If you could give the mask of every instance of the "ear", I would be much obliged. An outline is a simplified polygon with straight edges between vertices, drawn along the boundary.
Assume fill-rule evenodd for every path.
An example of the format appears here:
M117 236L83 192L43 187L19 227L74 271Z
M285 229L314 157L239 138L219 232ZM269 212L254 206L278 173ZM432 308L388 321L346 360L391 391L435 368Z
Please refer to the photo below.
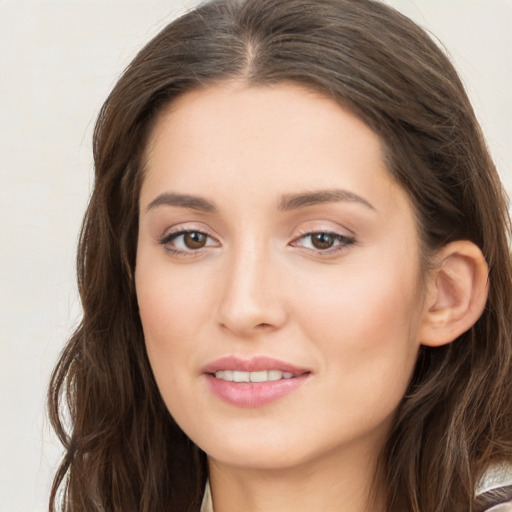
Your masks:
M471 242L463 240L450 243L443 247L436 256L437 264L436 268L428 277L425 307L419 333L419 340L421 344L429 346L441 346L451 342L474 325L483 312L486 303L488 292L488 266L480 249Z

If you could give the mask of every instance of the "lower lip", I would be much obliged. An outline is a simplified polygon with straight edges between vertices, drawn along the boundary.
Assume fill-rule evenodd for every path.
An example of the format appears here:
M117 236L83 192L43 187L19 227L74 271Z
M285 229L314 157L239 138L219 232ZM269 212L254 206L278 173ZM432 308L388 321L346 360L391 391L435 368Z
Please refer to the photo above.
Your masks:
M239 383L216 378L208 373L206 377L211 390L218 398L227 403L238 407L255 408L271 403L297 390L308 378L309 374L305 374L288 379L284 379L257 383L243 382Z

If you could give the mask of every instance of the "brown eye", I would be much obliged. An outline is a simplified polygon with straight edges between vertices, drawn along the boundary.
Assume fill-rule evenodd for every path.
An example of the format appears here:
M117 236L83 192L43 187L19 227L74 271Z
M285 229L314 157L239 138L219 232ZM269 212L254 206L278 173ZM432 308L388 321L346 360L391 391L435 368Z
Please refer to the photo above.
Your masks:
M184 244L188 249L195 250L203 248L206 244L207 240L207 235L203 233L195 231L191 231L184 234L183 239Z
M333 246L336 240L334 235L327 233L315 233L310 235L311 237L311 242L314 248L321 250L329 249Z
M210 236L204 232L191 230L186 232L185 230L169 234L160 240L160 244L164 246L171 254L188 254L190 255L199 253L203 248L218 246L218 242Z
M326 232L311 232L303 235L292 242L292 246L300 247L314 251L318 254L331 255L341 253L348 248L348 246L355 244L355 239L350 237L345 236L335 232L324 231Z

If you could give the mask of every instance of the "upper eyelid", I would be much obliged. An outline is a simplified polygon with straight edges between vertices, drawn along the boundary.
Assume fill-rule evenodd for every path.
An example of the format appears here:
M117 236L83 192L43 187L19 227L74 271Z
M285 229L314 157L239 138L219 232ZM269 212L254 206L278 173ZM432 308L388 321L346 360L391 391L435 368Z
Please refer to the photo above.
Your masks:
M337 216L326 215L325 217L321 214L319 215L308 216L304 218L297 217L294 225L294 231L298 231L303 233L320 232L330 232L342 234L347 234L347 236L351 236L355 235L354 231L348 226L354 223L354 221L351 217L347 218L344 216L335 215Z
M177 228L166 232L162 235L157 238L162 239L168 238L174 236L176 237L185 234L195 232L203 234L213 239L218 240L219 237L213 235L207 230L199 228ZM299 230L299 234L293 235L293 239L297 239L315 234L322 233L328 234L345 238L354 238L354 235L351 233L346 234L332 229L313 229Z
M179 229L168 232L166 232L163 236L159 238L160 242L163 243L169 242L175 239L188 233L200 233L213 240L220 243L217 237L212 235L206 231L199 229Z
M346 238L355 239L355 233L351 230L347 228L337 227L318 227L317 226L304 228L305 227L300 227L295 231L299 233L293 237L298 238L309 235L320 233L333 234L331 235L340 236Z
M190 227L184 224L178 224L168 228L163 231L163 234L157 238L162 239L173 235L177 235L185 233L196 232L204 234L214 239L218 239L218 237L212 234L212 231L202 226L192 225Z
M312 231L306 232L295 237L292 241L293 242L317 234L324 234L331 235L336 238L340 239L344 239L355 243L355 237L351 235L347 235L333 231L319 230L315 230L317 231Z

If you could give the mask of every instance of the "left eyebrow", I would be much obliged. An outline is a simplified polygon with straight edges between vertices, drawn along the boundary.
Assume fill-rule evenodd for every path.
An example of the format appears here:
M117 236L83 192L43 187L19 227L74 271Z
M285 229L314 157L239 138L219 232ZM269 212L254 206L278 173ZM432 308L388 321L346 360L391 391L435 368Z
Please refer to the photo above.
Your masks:
M367 200L352 192L341 189L331 189L329 190L321 190L317 191L293 194L287 194L282 197L278 206L279 211L287 211L309 206L313 206L319 204L337 202L354 202L359 203L374 211L376 209Z
M157 197L147 206L146 211L148 211L161 205L172 206L195 210L207 213L215 213L216 209L215 205L204 198L187 194L169 193L163 193Z

